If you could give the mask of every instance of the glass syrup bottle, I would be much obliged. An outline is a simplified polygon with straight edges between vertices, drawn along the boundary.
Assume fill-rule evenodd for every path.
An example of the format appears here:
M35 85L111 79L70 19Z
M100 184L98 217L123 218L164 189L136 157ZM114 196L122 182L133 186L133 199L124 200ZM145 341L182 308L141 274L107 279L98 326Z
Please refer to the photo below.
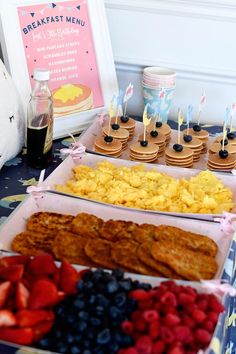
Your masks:
M51 163L52 159L53 135L53 104L52 95L48 86L48 82L50 77L48 70L42 69L36 69L34 72L34 81L35 81L31 96L27 110L27 159L28 165L34 168L43 169L47 167Z

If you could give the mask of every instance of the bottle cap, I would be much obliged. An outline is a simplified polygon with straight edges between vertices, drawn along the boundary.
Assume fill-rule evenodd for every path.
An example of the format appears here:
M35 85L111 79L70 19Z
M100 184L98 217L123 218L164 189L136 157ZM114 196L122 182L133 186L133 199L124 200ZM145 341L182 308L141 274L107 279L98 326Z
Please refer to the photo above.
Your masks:
M49 70L45 69L40 69L38 68L34 70L34 74L33 75L35 80L44 81L48 81L50 77L50 75Z

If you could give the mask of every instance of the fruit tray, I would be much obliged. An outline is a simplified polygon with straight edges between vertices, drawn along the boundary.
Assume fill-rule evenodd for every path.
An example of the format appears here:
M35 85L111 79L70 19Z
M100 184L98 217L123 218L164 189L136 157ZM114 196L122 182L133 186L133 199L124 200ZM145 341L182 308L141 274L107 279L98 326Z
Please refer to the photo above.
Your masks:
M183 337L183 341L188 338L189 341L189 335L193 337L193 334L201 344L204 343L207 335L209 339L207 341L209 343L208 348L204 350L199 350L197 354L225 354L227 349L231 347L231 339L234 339L228 335L230 334L231 324L231 312L227 311L231 309L231 303L233 299L229 295L218 295L218 301L216 301L215 297L208 297L214 294L209 285L192 282L175 281L175 289L178 287L179 291L177 293L173 290L173 285L169 284L164 292L157 294L157 298L153 297L153 304L148 306L152 306L153 309L153 304L162 304L163 308L165 307L165 316L164 319L166 322L165 326L161 323L162 326L162 334L164 329L166 333L164 338L164 334L161 335L162 342L169 343L167 339L170 338L170 332L180 338L180 335ZM6 331L4 332L5 339L7 335L7 338L12 337L12 331L18 336L15 340L20 341L21 343L28 344L33 342L28 338L31 333L33 334L33 338L43 338L42 327L45 324L45 317L43 317L44 322L40 324L40 321L36 323L35 320L36 313L31 311L34 311L37 307L38 309L45 309L46 311L39 311L42 319L42 312L44 313L43 316L48 316L50 312L51 320L46 320L50 322L50 329L52 325L53 318L57 327L57 332L54 330L54 334L58 333L60 327L60 330L63 328L63 334L65 331L71 339L70 331L73 324L69 320L73 316L71 312L65 317L65 311L67 311L68 304L71 310L72 303L75 308L78 315L80 315L82 319L82 314L85 322L85 314L88 315L88 313L83 310L83 306L81 308L81 295L85 304L85 294L87 299L88 304L86 306L93 308L91 304L92 297L95 297L93 294L93 287L96 287L97 282L96 279L92 280L91 276L86 282L92 284L92 287L89 292L86 292L85 284L86 280L83 281L83 284L81 282L76 286L79 291L78 294L73 296L72 301L62 307L60 304L56 312L52 315L52 307L53 305L49 306L49 303L51 304L52 294L46 294L46 290L41 289L40 294L34 290L43 283L44 286L52 287L54 291L54 296L53 297L56 302L56 294L63 291L64 295L69 296L70 294L75 294L71 287L75 282L74 270L65 262L61 264L59 263L57 265L60 268L60 272L56 268L49 256L40 256L38 259L28 260L23 263L18 263L18 267L22 267L24 273L20 276L29 281L30 272L33 272L34 276L38 277L29 289L29 299L26 306L26 310L19 310L19 301L25 299L23 293L19 293L19 291L15 290L16 292L15 295L18 300L17 302L17 310L5 310L5 317L11 314L12 318L9 317L8 321L18 320L13 326L17 326L17 329L12 329L8 327L1 328L1 331ZM98 291L100 296L100 302L102 298L104 303L108 298L108 304L111 304L112 301L113 306L109 307L114 311L115 307L113 303L118 295L117 291L114 289L114 282L115 282L116 289L122 289L122 298L125 296L125 301L129 301L129 304L125 305L127 315L127 306L129 308L132 306L134 312L132 300L130 300L130 294L140 305L146 303L145 308L139 307L140 310L148 324L149 318L158 312L156 316L159 316L159 312L158 307L156 311L147 311L147 293L144 289L148 290L145 284L150 284L152 287L158 287L162 281L162 280L151 277L126 274L123 275L120 272L112 273L113 277L108 289L108 287L106 288L99 287L99 290L96 288L96 297ZM198 301L208 301L206 306L210 306L211 315L216 315L217 312L218 320L214 329L208 329L207 331L201 328L198 324L205 320L206 316L203 311L195 308L192 314L192 317L189 316L189 303L187 303L190 296L192 300L193 290L196 289L199 294L203 293L206 294L204 298L198 297ZM57 351L49 351L40 350L29 346L19 346L8 341L0 341L0 352L5 354L49 354L49 353L65 353L65 350L62 351L58 349ZM185 326L179 326L175 324L173 329L173 321L176 321L176 316L170 313L170 303L175 307L178 300L186 310L180 310L182 314L180 315L184 321L182 315L184 313L186 321L187 321L186 316L188 317L188 322L184 322ZM103 335L99 337L99 335L95 336L97 343L99 343L105 348L105 331L107 335L107 332L115 339L115 333L119 333L120 336L124 336L124 332L117 328L120 328L121 319L116 327L105 327L103 324L99 325L103 328L105 328ZM40 278L39 274L42 274L42 265L40 269L40 262L47 262L49 268L49 264L54 273L52 274L59 273L60 283L55 283L47 277ZM99 270L89 274L94 276L99 274L100 284L105 281L105 277L110 276L107 272L105 273ZM85 345L85 340L81 339L81 327L79 327L79 337L76 337L76 347L81 348L81 345ZM157 324L155 326L152 326L153 330L151 330L151 324L149 328L149 333L151 337L148 338L154 342L152 338L159 335L154 330L156 328ZM111 318L112 314L111 312L106 312L105 315L99 314L96 312L97 319L106 317L106 319ZM129 284L130 289L137 289L131 292L128 289L124 290L122 283L126 282L127 285ZM70 274L70 281L67 276L66 281L63 281L62 274ZM60 324L60 318L65 322L68 323L68 327L62 327L63 325ZM46 338L46 343L44 339L43 343L41 342L41 346L44 343L44 349L49 343ZM54 346L61 348L58 342L58 338L55 345L55 337L54 337ZM194 322L194 326L197 326L193 332L190 323ZM20 335L19 331L24 331L24 340ZM6 254L2 251L0 257L6 257ZM75 267L79 271L85 269L78 266ZM133 317L132 321L136 323L139 321ZM8 266L6 265L6 258L4 259L5 264L3 268ZM214 334L209 338L209 332ZM90 350L90 353L97 353L96 349L94 352ZM109 353L103 349L102 353ZM12 267L12 264L17 264L17 263L8 263ZM225 310L222 312L222 304ZM212 319L210 322L212 324L213 318L208 315ZM14 281L9 279L8 283ZM16 262L16 257L14 257L14 262ZM66 342L66 345L72 341ZM93 319L95 319L93 311ZM49 331L43 332L45 337L45 333ZM1 332L1 336L3 336L3 332ZM131 282L136 281L136 284ZM59 291L58 293L55 293L55 291ZM45 294L46 298L42 296ZM44 273L46 268L44 267ZM89 309L86 307L86 311ZM89 317L86 320L89 321ZM181 320L177 317L177 320ZM142 319L142 324L144 320ZM105 294L105 297L102 294Z
M132 221L138 223L146 223L156 225L168 225L178 227L184 230L208 236L216 242L219 250L216 256L216 261L218 265L218 270L215 276L216 279L220 278L229 281L234 277L233 271L234 263L234 258L236 254L236 235L232 234L227 236L221 231L220 224L207 221L202 221L200 224L198 220L192 220L185 218L179 218L163 215L156 215L151 213L147 213L139 211L131 211L128 213L125 209L115 208L107 205L97 204L91 201L87 201L60 195L48 192L43 192L41 198L37 199L30 195L25 201L21 203L6 221L0 229L0 237L1 249L7 251L11 251L11 243L15 236L26 229L26 220L35 212L42 211L55 212L74 215L83 212L95 215L105 220L110 219Z
M62 185L73 176L72 172L72 168L79 164L88 166L95 167L99 162L108 161L117 166L126 166L131 167L136 165L140 165L140 162L136 162L113 158L109 158L102 156L86 153L79 159L75 163L70 156L65 159L52 173L43 183L45 189L55 190L55 185ZM189 178L197 175L202 170L175 167L162 165L145 164L146 169L155 169L159 172L167 174L175 178L181 179L182 178L189 179ZM145 213L164 214L175 216L205 220L209 220L213 221L215 218L223 216L222 214L207 214L172 212L145 209ZM233 200L236 204L236 178L233 174L219 173L213 173L223 184L226 187L230 188L233 193ZM142 209L129 208L124 206L114 205L117 209L120 208L127 210L140 210ZM99 204L105 204L104 202L98 201ZM235 213L236 208L230 211ZM86 199L78 196L77 198Z
M95 150L94 145L95 140L102 135L102 128L99 122L99 118L98 118L79 136L78 141L83 144L88 152L92 152L98 154ZM136 121L135 132L132 140L128 142L128 146L126 150L122 154L120 158L126 160L130 160L129 155L129 146L135 142L138 141L138 137L143 133L143 125L140 121ZM193 167L197 169L203 170L207 168L208 153L201 155L201 159L197 162L194 163ZM172 129L171 134L171 138L170 145L177 143L177 139L178 133L176 129ZM209 136L207 146L208 148L215 141L216 137ZM162 157L158 158L158 165L165 165L165 159L163 155ZM108 124L108 119L106 118L106 124Z

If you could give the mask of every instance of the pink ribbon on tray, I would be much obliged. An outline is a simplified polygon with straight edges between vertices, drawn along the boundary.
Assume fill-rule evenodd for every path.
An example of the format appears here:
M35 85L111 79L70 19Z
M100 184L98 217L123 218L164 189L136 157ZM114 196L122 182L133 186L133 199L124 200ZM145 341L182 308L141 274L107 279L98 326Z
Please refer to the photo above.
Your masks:
M212 293L221 299L223 295L225 295L227 294L233 297L236 297L236 288L233 287L233 286L226 282L222 282L222 280L218 279L214 279L212 280L201 280L201 284L205 292L209 292Z
M220 222L221 226L221 230L227 235L230 235L236 231L236 214L229 213L224 211L223 216L224 217L214 218L214 221Z
M84 154L85 154L86 148L84 145L79 142L76 142L73 136L72 137L74 141L74 142L70 144L69 148L64 148L60 150L60 153L66 155L70 155L74 161L78 159L81 159Z
M40 172L40 174L38 184L36 185L31 186L27 187L26 192L30 194L32 194L35 199L38 199L42 197L42 192L50 189L50 187L43 187L42 184L44 179L45 173L45 169Z

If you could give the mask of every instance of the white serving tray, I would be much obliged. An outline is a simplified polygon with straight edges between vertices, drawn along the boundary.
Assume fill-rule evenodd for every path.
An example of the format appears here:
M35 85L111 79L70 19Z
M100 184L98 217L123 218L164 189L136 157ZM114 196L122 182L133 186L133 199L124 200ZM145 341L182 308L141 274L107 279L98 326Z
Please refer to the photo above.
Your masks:
M95 152L94 144L96 139L102 135L102 128L99 122L99 118L96 118L88 128L81 134L77 140L86 147L87 152L93 152L102 155L99 153ZM129 155L129 149L130 145L139 140L138 139L139 135L143 134L143 123L136 120L135 131L132 141L128 141L128 147L122 154L120 158L126 160L130 160ZM201 155L200 161L194 163L194 168L203 170L207 168L208 153ZM178 133L176 129L172 129L171 137L170 146L175 143L177 143L177 139ZM216 138L216 137L209 136L207 144L208 149L210 145L212 145ZM158 158L158 165L166 165L164 156ZM108 124L108 119L109 118L105 117L105 124Z
M183 218L179 218L163 215L157 215L153 213L148 213L141 211L130 211L129 213L124 209L118 209L107 205L97 204L93 202L47 192L45 192L39 200L30 195L25 201L21 203L5 222L0 229L0 241L1 245L0 249L7 251L11 251L11 243L15 236L26 229L26 221L34 212L43 211L56 212L75 215L81 212L93 214L105 220L111 219L124 220L140 223L147 223L157 225L164 224L174 226L190 231L210 237L217 243L219 250L216 257L218 265L218 271L214 278L221 278L222 274L225 273L231 278L232 274L227 274L229 272L225 267L234 234L226 237L222 231L219 224L213 222L193 220Z
M117 166L133 166L141 163L139 162L129 161L125 160L112 158L108 158L104 156L94 154L86 153L82 158L75 163L70 156L65 159L51 174L44 182L43 185L46 190L49 186L51 190L55 190L54 186L60 184L60 185L65 184L67 180L71 179L73 176L72 172L72 168L77 165L81 164L93 167L97 165L98 162L110 160L109 161L113 164ZM182 168L162 165L145 164L147 169L155 168L159 172L165 173L176 178L184 178L188 179L202 171L195 169ZM223 214L206 214L188 213L166 212L149 210L145 209L145 213L164 214L183 217L199 219L204 220L214 220L214 218L221 217ZM214 173L223 183L227 187L231 189L233 193L233 198L236 204L236 178L233 174L221 173ZM125 209L126 211L131 210L142 210L115 205L116 209L117 208ZM86 200L88 199L77 196L77 198ZM236 208L231 211L236 213ZM100 204L106 204L102 202L96 202Z

